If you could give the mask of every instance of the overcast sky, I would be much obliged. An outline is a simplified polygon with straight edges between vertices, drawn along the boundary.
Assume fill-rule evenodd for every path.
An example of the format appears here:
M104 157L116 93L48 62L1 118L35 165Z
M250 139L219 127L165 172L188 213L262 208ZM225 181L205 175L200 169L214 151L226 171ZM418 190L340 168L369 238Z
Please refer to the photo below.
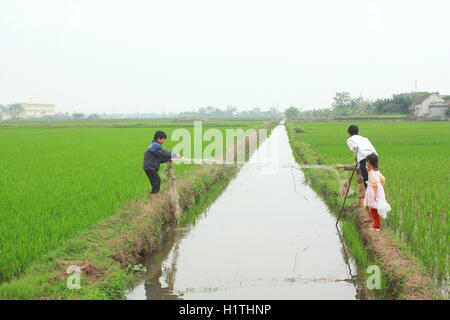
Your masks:
M223 107L230 105L246 108L296 105L305 109L329 106L336 91L350 91L352 95L370 98L387 97L394 93L414 91L414 80L418 80L418 89L450 94L450 1L446 0L375 0L317 0L311 1L215 0L126 0L12 0L0 2L0 104L29 101L56 104L57 111L108 112L135 112L139 106L139 112L178 112L209 105Z

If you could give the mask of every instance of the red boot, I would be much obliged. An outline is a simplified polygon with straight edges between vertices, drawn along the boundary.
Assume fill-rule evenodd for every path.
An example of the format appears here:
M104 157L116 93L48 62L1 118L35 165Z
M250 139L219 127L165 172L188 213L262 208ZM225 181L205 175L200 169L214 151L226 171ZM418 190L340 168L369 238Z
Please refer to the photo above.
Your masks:
M381 226L380 214L379 216L377 209L373 208L370 209L370 210L372 218L374 222L373 227L375 229L380 230Z

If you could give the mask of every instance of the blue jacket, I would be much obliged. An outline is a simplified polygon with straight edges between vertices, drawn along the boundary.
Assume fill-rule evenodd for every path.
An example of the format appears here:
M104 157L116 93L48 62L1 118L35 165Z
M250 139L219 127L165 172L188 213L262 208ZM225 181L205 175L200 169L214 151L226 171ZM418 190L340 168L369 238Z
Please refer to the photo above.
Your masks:
M154 141L152 143L145 152L144 155L143 169L148 170L153 169L157 171L160 169L160 163L164 163L173 157L175 157L175 153L165 150L158 142Z

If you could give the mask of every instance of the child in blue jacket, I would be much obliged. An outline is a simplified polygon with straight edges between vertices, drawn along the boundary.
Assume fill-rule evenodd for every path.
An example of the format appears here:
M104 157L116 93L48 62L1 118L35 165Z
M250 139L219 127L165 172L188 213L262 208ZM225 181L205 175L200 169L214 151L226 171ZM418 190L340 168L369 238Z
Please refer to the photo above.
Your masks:
M173 158L180 158L180 156L173 152L165 150L161 145L166 141L167 137L166 133L162 131L156 131L154 138L151 144L145 152L144 157L143 168L149 179L152 187L151 193L152 197L157 196L160 190L161 179L158 173L160 168L160 164L169 161Z

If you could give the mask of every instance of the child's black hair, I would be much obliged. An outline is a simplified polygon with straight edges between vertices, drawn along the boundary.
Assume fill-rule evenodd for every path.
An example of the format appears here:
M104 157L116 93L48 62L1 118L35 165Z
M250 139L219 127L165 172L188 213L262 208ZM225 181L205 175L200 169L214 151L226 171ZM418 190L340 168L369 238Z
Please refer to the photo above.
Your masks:
M373 154L369 154L366 158L366 161L370 163L371 166L375 169L379 169L379 163L378 165L379 160L378 156L374 153L371 153Z
M167 139L167 136L165 132L163 131L157 130L159 131L156 131L154 136L154 140L161 139Z
M350 125L348 128L347 132L351 135L358 135L359 132L359 128L355 125Z

